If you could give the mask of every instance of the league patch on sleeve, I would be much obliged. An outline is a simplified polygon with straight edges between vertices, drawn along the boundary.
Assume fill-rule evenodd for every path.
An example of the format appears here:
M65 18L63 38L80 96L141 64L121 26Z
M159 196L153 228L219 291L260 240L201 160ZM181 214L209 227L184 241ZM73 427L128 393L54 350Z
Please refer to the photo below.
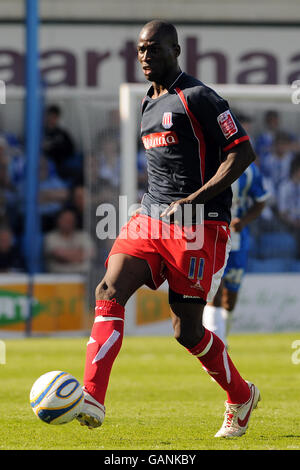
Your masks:
M232 116L231 112L228 110L218 116L217 119L219 125L226 139L228 139L239 131L236 124Z

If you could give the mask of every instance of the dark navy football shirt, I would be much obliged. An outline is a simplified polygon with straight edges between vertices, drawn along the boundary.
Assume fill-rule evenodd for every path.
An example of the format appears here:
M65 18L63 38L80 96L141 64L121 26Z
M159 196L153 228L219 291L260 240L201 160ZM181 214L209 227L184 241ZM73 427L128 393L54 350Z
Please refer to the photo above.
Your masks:
M249 139L245 131L230 110L228 103L213 90L195 78L185 73L181 73L165 94L156 99L150 98L153 91L151 87L143 101L142 106L141 136L146 151L148 171L148 192L144 194L142 202L143 212L151 215L151 205L169 204L174 201L184 198L196 191L208 181L216 172L227 152L239 143ZM231 187L204 204L204 219L230 222L230 212L232 196Z

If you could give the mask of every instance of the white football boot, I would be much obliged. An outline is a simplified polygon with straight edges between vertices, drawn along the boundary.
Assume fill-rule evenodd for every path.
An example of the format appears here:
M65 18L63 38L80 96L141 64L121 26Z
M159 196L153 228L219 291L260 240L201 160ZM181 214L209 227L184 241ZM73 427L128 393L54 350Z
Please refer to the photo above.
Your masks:
M97 401L87 392L83 389L84 394L84 398L81 410L77 416L77 420L79 421L82 426L88 426L89 429L92 429L101 426L104 420L105 416L105 407Z
M251 392L250 397L248 401L242 404L231 404L226 401L225 404L226 409L224 414L225 418L221 428L216 434L215 437L221 437L225 438L238 437L244 435L248 427L249 421L252 411L256 408L258 403L261 399L260 393L258 388L254 384L247 382Z

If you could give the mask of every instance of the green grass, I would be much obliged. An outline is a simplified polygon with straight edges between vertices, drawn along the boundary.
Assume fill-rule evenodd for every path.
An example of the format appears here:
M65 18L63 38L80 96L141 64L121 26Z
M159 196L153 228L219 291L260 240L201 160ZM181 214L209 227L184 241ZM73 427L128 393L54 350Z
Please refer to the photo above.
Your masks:
M103 427L91 431L82 427L76 421L60 426L52 426L40 422L32 412L29 403L29 391L37 377L50 370L66 370L82 381L87 338L71 339L46 339L6 340L6 365L0 365L0 450L38 449L75 450L171 450L246 450L283 450L300 449L299 401L300 397L300 366L292 363L291 356L294 351L291 347L293 341L300 338L300 333L265 335L233 335L230 339L230 355L244 377L256 383L261 390L262 400L257 410L253 413L248 431L244 437L228 440L213 438L223 421L225 393L205 373L197 360L191 356L171 338L125 338L122 349L114 365L106 400L107 414Z

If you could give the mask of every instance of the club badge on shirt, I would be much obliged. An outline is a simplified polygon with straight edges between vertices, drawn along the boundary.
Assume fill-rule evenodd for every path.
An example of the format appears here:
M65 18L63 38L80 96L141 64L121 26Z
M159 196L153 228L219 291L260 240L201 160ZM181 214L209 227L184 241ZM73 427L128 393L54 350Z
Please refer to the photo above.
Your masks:
M162 119L162 125L165 129L169 129L173 126L172 117L172 112L164 112Z
M226 110L226 111L219 115L217 118L218 123L226 139L228 139L233 135L238 132L238 129L236 124L230 111L231 110Z

